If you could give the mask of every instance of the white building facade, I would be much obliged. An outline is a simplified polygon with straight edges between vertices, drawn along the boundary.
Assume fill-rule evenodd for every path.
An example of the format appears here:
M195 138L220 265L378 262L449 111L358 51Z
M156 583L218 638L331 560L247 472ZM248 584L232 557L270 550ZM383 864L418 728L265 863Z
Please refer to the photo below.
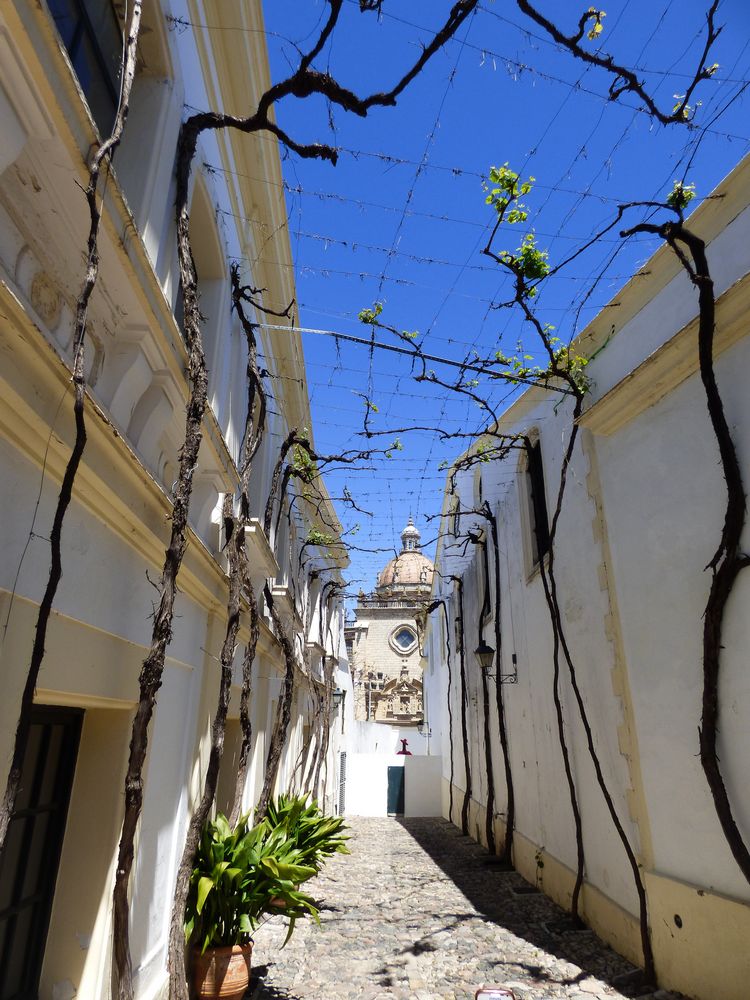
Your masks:
M660 984L701 1000L740 1000L750 980L750 890L725 840L699 758L703 679L703 615L711 580L707 567L719 543L726 506L726 490L698 369L696 292L673 252L664 245L597 319L580 335L576 349L592 358L586 373L592 378L572 459L554 549L554 567L561 618L604 780L637 861L647 897L650 933ZM558 732L554 693L553 630L538 562L550 559L536 525L556 507L563 453L571 428L570 405L540 388L530 388L503 414L497 432L526 436L534 450L511 450L502 461L457 464L456 489L446 494L433 597L444 602L430 617L425 678L425 713L443 758L443 813L459 826L467 787L469 833L487 842L488 773L483 719L488 712L494 805L489 823L500 851L509 804L495 690L499 681L515 807L513 863L524 876L569 908L577 864L575 828ZM750 400L745 379L750 366L750 159L745 159L686 223L705 240L717 304L714 355L717 379L746 485L750 482ZM581 911L586 922L623 954L640 964L639 905L633 874L600 788L565 659L561 655L560 692L564 731L582 820L585 874ZM725 613L720 683L719 763L744 842L750 841L750 801L746 781L750 747L750 681L747 668L750 573L740 574ZM496 651L484 685L478 653L482 639ZM499 544L493 545L490 521L478 512L488 509L496 519ZM495 609L499 606L499 646L495 640ZM465 544L470 531L479 544ZM462 711L468 747L464 753Z
M235 4L145 4L137 73L124 138L102 192L101 273L88 310L86 416L88 440L63 531L63 576L53 608L19 802L0 869L0 998L22 995L99 1000L110 995L111 899L123 804L123 782L141 665L150 642L153 587L161 572L188 395L174 226L176 141L188 106L250 112L270 81L259 3L241 6L248 31L225 31L241 15ZM0 599L4 693L0 703L0 761L5 784L40 599L49 574L49 529L72 440L71 341L75 301L83 279L88 220L84 196L88 151L113 121L122 39L117 4L10 1L0 6ZM158 997L165 987L167 938L174 881L189 816L201 794L219 682L218 657L226 626L227 581L221 522L221 495L236 492L247 396L245 337L231 309L229 263L237 260L248 283L266 289L266 304L281 309L295 297L278 150L271 140L224 133L204 136L192 172L191 234L200 287L210 391L199 461L194 480L188 546L179 577L174 629L151 729L131 904L131 948L138 998ZM344 562L327 549L304 544L312 528L337 536L339 524L323 485L290 506L294 483L268 536L261 523L280 443L291 430L311 427L301 341L291 330L282 342L258 333L270 404L265 439L253 465L248 556L257 595L268 580L298 657L292 717L276 789L300 787L300 772L322 745L321 712L326 678L341 689L348 684L342 603L336 592ZM249 810L259 797L285 663L264 607L253 678L251 767L242 802ZM216 807L231 806L239 741L240 661L249 630L243 616ZM331 812L337 805L342 720L334 713L321 770L321 796ZM176 27L175 17L200 27Z

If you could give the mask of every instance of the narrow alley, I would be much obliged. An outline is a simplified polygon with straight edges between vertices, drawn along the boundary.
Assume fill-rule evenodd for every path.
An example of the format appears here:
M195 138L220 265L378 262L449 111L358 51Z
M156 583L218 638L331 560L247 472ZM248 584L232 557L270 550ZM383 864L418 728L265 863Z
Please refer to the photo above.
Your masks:
M633 994L633 967L587 930L574 930L564 912L515 873L491 864L485 851L443 819L350 819L352 855L334 857L310 890L323 902L320 928L309 921L299 924L285 950L279 950L286 932L286 922L276 917L257 931L253 956L252 1000L365 1000L469 1000L479 986L502 985L512 988L518 1000L614 1000ZM671 1000L678 995L662 990L648 996Z

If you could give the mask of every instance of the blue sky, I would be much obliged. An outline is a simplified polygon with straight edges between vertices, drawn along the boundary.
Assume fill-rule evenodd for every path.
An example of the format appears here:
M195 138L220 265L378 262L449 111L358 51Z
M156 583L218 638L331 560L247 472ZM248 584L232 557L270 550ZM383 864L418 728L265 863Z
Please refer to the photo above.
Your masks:
M384 304L383 319L402 329L419 330L426 351L460 360L474 348L482 355L513 350L525 337L515 312L491 307L507 296L507 280L480 252L492 221L480 183L490 166L506 163L537 180L527 202L539 245L548 249L554 265L613 217L618 202L664 197L692 157L688 177L704 197L750 148L750 61L750 6L743 0L724 0L716 21L726 26L709 61L721 64L717 73L698 90L697 129L654 124L631 96L615 104L605 99L610 78L558 49L511 3L485 1L392 109L376 109L364 120L327 107L323 100L286 101L276 109L279 122L299 141L328 141L341 148L338 166L288 156L283 164L301 326L367 336L356 314L377 300ZM303 336L317 448L324 453L362 446L363 393L379 407L370 423L379 430L418 423L454 430L480 430L484 419L476 405L412 379L407 360L311 333ZM410 512L428 542L438 527L425 521L440 510L445 474L439 466L464 450L461 441L440 442L434 433L398 434L405 448L390 459L378 458L361 471L345 470L326 477L331 495L341 498L345 486L368 516L337 503L345 528L361 527L352 541L361 548L392 549ZM608 2L601 45L627 65L636 66L661 106L670 108L693 70L704 41L705 6L695 0L666 2ZM450 7L448 0L384 1L382 18L359 12L357 0L348 0L336 34L318 63L360 94L389 87ZM540 315L566 338L586 324L658 245L642 238L623 244L614 233L551 280L538 299ZM290 41L309 47L328 8L322 0L266 0L264 7L273 79L286 75L297 57ZM351 589L370 590L388 552L352 552ZM540 6L570 31L577 13L560 1ZM514 249L520 237L514 232L500 234L496 247ZM495 386L491 399L498 406L508 389Z

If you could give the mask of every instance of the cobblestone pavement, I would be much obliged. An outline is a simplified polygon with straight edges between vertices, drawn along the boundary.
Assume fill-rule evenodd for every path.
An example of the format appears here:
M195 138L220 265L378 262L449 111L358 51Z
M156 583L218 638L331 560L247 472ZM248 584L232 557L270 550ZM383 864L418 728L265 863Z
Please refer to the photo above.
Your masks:
M487 852L442 819L375 819L355 818L347 821L351 827L351 856L335 855L309 891L323 902L320 928L310 921L300 921L289 944L281 951L287 923L276 917L256 932L249 1000L470 1000L480 985L511 986L519 1000L619 1000L637 990L628 976L637 971L589 931L574 931L564 912L517 874L487 863ZM657 1000L677 1000L677 994L662 991L646 995Z

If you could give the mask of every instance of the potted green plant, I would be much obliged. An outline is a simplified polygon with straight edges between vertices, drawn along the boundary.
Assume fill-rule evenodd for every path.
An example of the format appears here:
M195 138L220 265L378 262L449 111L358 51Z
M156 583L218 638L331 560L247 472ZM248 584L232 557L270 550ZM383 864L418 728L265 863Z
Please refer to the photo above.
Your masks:
M346 828L342 817L325 816L320 809L315 800L309 801L303 797L290 797L281 795L276 802L270 801L266 815L268 820L275 829L284 830L297 852L295 856L299 863L313 867L319 872L325 860L335 853L350 853L346 845L348 838L345 834Z
M305 797L292 797L281 795L278 800L269 802L265 816L277 835L286 839L293 853L295 863L314 868L316 872L320 871L325 860L335 853L350 853L345 843L349 838L343 833L346 829L342 817L327 817L322 813L315 800L310 801ZM273 898L270 905L286 912L286 903L283 898Z
M301 863L302 855L283 824L280 828L267 818L250 828L247 817L242 817L233 831L224 815L205 824L194 863L186 908L185 938L193 944L193 978L196 995L202 998L220 998L239 1000L248 989L253 931L267 913L279 912L272 900L282 900L284 913L290 920L286 944L299 917L309 915L317 920L318 914L314 899L299 891L299 886L317 873L316 866Z

